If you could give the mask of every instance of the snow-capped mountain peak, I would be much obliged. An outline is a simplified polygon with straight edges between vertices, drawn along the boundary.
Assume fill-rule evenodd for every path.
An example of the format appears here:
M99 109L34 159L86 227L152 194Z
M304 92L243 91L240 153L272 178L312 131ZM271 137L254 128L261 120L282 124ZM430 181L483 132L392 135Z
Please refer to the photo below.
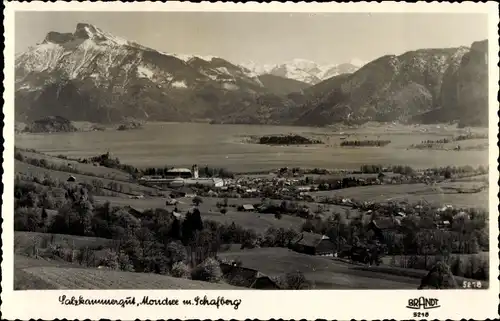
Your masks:
M316 63L312 61L304 59L298 58L296 58L291 61L285 64L294 66L295 68L307 71L308 70L312 70L319 67L320 66Z
M86 23L78 23L74 32L75 33L69 33L49 32L45 38L44 43L51 43L58 44L69 43L76 40L90 40L96 43L101 43L110 45L129 46L135 46L135 44L124 39L113 35L102 30L90 24Z
M161 52L118 37L90 24L80 22L72 33L49 32L42 42L16 55L16 97L24 97L26 104L19 108L21 117L32 118L54 114L60 114L67 118L88 120L92 118L109 121L114 121L122 117L122 113L140 118L168 117L179 119L194 115L205 117L204 112L220 101L224 101L227 106L236 106L258 93L267 92L255 73L235 65L225 59L211 56L181 55ZM185 97L196 97L196 101L185 108ZM192 108L192 111L181 111L187 108ZM39 106L50 106L49 110Z
M260 65L253 62L242 64L242 66L260 75L265 74L270 74L286 78L292 79L311 84L315 84L334 76L346 73L352 73L364 65L364 62L358 59L354 59L347 63L322 65L306 59L296 58L284 63L276 64L268 64Z
M364 61L356 58L354 58L350 60L349 63L350 64L359 68L363 67L367 62Z
M207 62L211 62L214 58L218 58L218 57L210 55L203 55L185 54L169 54L179 59L185 61L183 62L188 62L193 59L196 58L203 60Z

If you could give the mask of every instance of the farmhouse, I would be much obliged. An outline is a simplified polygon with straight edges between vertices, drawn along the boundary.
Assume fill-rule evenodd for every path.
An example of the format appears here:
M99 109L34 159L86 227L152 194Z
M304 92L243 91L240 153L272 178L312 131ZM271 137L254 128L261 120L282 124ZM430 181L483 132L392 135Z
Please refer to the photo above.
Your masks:
M256 270L239 266L229 263L221 263L220 265L223 275L224 280L231 285L256 289L262 289L260 290L269 289L269 290L276 289L280 289L278 285L268 276Z
M251 204L244 204L241 209L241 211L250 212L250 211L254 211L255 209L253 205Z
M294 251L306 254L315 255L333 255L334 251L334 244L328 236L312 233L306 232L302 232L291 242L290 246Z

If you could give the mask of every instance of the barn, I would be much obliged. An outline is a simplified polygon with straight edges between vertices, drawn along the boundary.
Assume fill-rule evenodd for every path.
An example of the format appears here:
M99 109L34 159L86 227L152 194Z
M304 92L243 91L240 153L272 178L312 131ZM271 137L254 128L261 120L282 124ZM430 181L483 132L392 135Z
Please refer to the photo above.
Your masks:
M223 275L224 280L229 284L236 286L262 290L266 290L281 289L271 278L264 274L256 270L248 268L229 263L221 263L220 265Z
M316 233L302 232L294 239L292 241L290 246L294 251L306 254L313 255L333 255L335 247L335 245L328 236L317 234Z

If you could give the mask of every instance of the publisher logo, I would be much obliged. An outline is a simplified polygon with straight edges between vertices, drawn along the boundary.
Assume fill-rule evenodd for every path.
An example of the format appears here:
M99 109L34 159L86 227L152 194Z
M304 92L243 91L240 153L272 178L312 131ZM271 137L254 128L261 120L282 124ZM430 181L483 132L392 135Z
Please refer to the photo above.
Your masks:
M421 309L427 310L428 309L432 309L439 308L440 306L438 302L438 299L434 298L430 298L420 297L421 298L417 298L409 299L408 302L407 308L412 309L420 310Z

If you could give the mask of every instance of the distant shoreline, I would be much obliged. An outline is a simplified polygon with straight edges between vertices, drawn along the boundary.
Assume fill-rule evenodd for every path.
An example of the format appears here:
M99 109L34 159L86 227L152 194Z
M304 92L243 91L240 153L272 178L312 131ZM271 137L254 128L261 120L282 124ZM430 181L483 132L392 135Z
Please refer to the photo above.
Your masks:
M244 123L212 123L206 120L181 121L143 120L139 120L145 125L170 125L193 124L202 124L214 126L252 126L279 127L302 128L309 128L333 130L333 132L342 131L349 131L370 128L393 128L397 130L411 129L412 128L448 130L461 131L465 131L469 130L474 131L488 131L489 127L469 126L462 128L458 128L456 124L443 123L429 124L410 124L386 122L376 122L372 121L357 125L350 125L342 123L338 123L321 126L308 126L289 124L284 124L280 123L274 124ZM89 128L93 126L98 126L110 130L123 123L120 122L102 123L83 121L76 121L70 120L73 125L80 131L93 131ZM26 125L26 122L16 122L16 125ZM435 133L429 132L429 134L437 134Z

